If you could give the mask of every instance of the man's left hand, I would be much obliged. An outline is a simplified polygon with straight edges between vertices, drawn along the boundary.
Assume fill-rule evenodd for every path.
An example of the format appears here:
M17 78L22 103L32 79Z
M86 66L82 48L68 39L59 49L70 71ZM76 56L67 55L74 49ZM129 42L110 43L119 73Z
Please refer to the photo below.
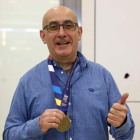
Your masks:
M113 104L112 108L110 109L110 113L108 113L108 118L107 119L108 123L113 125L115 127L120 127L123 123L127 116L127 112L128 110L126 104L125 106L125 102L129 95L130 94L126 93L125 94L124 93L118 103Z

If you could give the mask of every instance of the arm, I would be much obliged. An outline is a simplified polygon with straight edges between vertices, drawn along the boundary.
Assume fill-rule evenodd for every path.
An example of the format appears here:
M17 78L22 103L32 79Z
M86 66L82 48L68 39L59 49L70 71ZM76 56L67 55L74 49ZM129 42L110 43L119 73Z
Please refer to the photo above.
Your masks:
M39 117L35 118L36 119L30 120L28 117L28 108L26 103L25 92L22 84L21 81L20 81L14 95L11 106L9 114L6 121L5 128L3 134L3 140L22 140L30 138L35 139L37 137L43 137L44 133L40 130L39 123Z
M132 118L128 112L127 114L127 120L125 124L118 128L117 128L112 125L110 126L111 128L110 127L110 132L114 139L117 140L132 140L134 135L134 123L132 119Z
M44 134L50 133L49 132L48 130L51 128L57 128L59 124L63 119L65 116L65 114L61 111L57 109L46 109L41 115L36 118L32 119L30 119L29 111L27 99L28 97L25 96L25 91L21 81L20 81L13 98L9 114L6 121L5 128L3 135L3 139L6 140L15 140L36 139L38 138L43 139Z
M131 115L130 111L127 105L125 105L125 101L129 95L126 94L122 96L122 99L116 84L114 80L110 74L109 77L108 83L109 83L107 88L108 92L109 102L109 109L110 113L108 115L108 121L111 125L110 126L110 133L113 137L116 140L131 140L133 139L134 131L134 123L132 118ZM123 104L122 102L123 97L124 98L126 97L126 99L125 98ZM123 123L126 117L127 117L127 119L125 123ZM111 120L118 120L116 122ZM118 113L117 115L115 114L114 116L114 113ZM120 115L118 118L118 114L120 114ZM119 112L120 110L120 113ZM116 119L115 118L116 116Z

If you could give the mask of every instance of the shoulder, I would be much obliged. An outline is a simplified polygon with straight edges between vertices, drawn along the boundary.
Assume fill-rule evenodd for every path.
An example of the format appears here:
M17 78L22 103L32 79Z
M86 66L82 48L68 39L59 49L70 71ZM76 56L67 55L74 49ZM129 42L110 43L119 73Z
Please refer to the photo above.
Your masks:
M110 73L105 67L100 64L90 61L87 62L89 62L89 66L91 67L88 67L92 70L105 74L110 74Z
M83 54L79 52L77 53L80 60L80 64L81 68L85 68L85 72L86 70L89 74L89 71L92 76L97 76L95 77L102 78L100 77L106 78L110 77L111 73L103 66L97 63L87 60ZM86 65L86 69L85 67Z
M35 79L34 80L38 78L43 76L43 75L47 73L48 69L48 64L47 59L43 61L38 64L25 73L21 78L22 83L23 82L31 80Z
M97 79L103 80L106 84L109 84L112 80L113 82L113 78L111 73L103 66L99 64L94 62L88 61L89 62L88 71L91 73L92 77L96 78Z

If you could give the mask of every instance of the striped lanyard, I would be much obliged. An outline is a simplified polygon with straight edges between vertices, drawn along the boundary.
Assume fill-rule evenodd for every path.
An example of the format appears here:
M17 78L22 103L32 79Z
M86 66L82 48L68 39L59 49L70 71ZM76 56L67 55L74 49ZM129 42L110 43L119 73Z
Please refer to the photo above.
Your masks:
M52 86L55 97L56 105L57 103L58 108L66 114L67 114L68 104L69 100L70 88L70 81L76 68L78 64L78 60L76 57L76 60L75 60L69 76L63 93L62 95L61 89L58 82L58 79L55 73L54 68L51 62L51 56L49 56L48 59L48 68L49 70L52 83Z

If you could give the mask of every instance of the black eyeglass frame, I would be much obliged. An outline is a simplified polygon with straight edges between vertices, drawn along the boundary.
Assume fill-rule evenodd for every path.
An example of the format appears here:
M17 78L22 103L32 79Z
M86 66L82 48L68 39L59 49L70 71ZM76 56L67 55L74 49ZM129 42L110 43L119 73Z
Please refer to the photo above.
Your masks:
M56 32L58 32L60 29L60 25L61 27L62 25L64 30L65 30L64 25L67 23L63 23L65 24L57 24L55 25L59 25L59 27L58 31L53 31ZM46 27L48 32L52 33L54 32L51 32L48 30L48 26L52 25L51 24L44 26L43 31ZM76 25L75 26L74 30L70 30L68 31L73 31L77 28L75 27L79 25L78 24L73 22L70 22ZM67 30L66 29L66 31L67 31Z

